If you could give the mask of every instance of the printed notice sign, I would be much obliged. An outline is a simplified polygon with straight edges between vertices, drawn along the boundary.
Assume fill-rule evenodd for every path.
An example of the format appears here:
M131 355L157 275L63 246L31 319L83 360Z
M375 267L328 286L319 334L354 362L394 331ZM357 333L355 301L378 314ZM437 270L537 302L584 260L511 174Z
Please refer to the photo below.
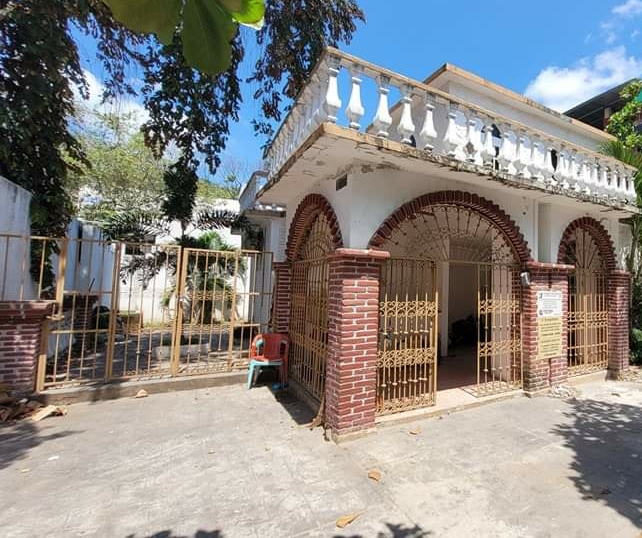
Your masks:
M562 316L558 317L540 317L538 320L538 356L542 359L547 359L561 357L562 353Z
M558 290L537 291L537 314L538 318L546 318L557 317L561 318L562 314L562 292Z

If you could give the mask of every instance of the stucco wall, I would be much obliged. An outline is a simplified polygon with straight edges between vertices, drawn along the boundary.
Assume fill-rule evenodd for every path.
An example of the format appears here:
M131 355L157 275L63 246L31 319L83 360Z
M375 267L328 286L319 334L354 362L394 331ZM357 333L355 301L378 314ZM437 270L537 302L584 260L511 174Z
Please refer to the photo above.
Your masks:
M0 299L11 300L22 299L31 299L34 291L29 274L28 251L28 243L18 238L6 238L0 238L0 262L2 266L0 273ZM30 222L29 207L32 195L26 190L0 176L0 234L23 236L29 235L30 229Z
M349 176L347 186L337 192L334 180L320 180L310 186L308 190L287 204L286 230L290 229L293 216L299 203L307 194L316 193L324 195L333 207L340 225L344 246L354 248L367 248L372 236L386 218L401 205L423 194L444 190L458 190L475 193L495 203L514 220L527 242L535 261L556 262L560 239L567 226L574 220L583 216L590 216L601 222L612 237L618 260L623 259L623 253L627 246L626 228L620 225L618 218L599 211L587 211L590 206L569 200L560 201L539 193L539 199L526 197L534 195L480 179L478 186L453 180L434 178L419 174L396 170L381 170L364 172L356 168Z

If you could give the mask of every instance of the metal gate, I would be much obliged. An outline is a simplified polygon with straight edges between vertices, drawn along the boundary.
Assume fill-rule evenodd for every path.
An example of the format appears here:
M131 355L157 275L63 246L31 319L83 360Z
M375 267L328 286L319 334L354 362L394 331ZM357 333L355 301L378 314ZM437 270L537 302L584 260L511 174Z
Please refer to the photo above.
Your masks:
M518 267L500 264L477 264L478 313L477 320L478 339L477 352L477 385L467 388L474 396L485 396L522 388L521 317L521 292L520 271Z
M53 238L0 235L0 300L48 299L56 303L56 313L44 328L38 378L38 389L112 380L145 379L174 376L235 371L247 367L251 342L254 335L269 329L272 300L272 253L242 250L204 250L146 243L116 242L101 239L99 231L86 235L80 238Z
M568 339L568 375L579 375L608 368L608 325L607 274L596 243L590 233L582 229L577 229L568 250L568 263L575 265L575 271L569 278Z
M290 356L289 361L290 377L316 401L321 401L325 385L325 375L328 335L328 303L329 269L327 256L334 251L334 241L331 228L324 214L319 214L310 228L306 237L298 259L292 265L290 328Z
M379 323L379 346L377 370L377 390L376 413L388 414L432 405L436 403L438 312L435 263L428 260L390 259L384 262L381 273Z

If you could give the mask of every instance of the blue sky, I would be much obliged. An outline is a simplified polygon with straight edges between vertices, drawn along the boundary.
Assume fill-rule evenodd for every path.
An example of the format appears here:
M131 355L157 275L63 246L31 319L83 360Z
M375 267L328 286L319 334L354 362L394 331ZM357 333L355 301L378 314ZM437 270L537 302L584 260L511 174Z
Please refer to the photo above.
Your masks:
M360 24L351 44L341 48L355 55L413 78L422 79L445 62L450 62L561 111L623 81L642 75L642 0L541 0L534 2L507 0L416 0L410 1L358 0L367 17L367 24ZM233 126L224 158L246 162L251 166L259 163L261 141L254 137L250 123L259 111L251 98L252 88L247 87L239 123ZM84 65L96 78L91 81L97 93L102 75L91 44L83 39L81 47ZM123 102L120 107L137 110L137 102ZM249 46L250 61L256 51Z

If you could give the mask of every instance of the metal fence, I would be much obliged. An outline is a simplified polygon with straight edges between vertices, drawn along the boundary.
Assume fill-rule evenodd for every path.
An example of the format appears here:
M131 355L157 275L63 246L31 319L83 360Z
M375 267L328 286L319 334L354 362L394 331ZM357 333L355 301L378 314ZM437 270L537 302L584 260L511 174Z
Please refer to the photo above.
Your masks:
M0 300L26 300L43 299L55 302L55 314L46 324L41 355L46 355L46 362L38 369L38 389L117 379L140 379L234 371L247 367L252 338L258 333L268 331L271 320L272 291L272 253L244 250L228 251L189 249L174 245L110 241L99 238L64 238L26 237L4 234L0 236Z

